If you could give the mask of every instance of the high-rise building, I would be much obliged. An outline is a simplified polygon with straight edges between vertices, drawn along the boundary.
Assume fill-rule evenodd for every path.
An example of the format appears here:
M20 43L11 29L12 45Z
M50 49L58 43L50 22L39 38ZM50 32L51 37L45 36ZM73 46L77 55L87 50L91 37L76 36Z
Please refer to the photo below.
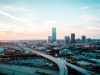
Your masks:
M52 42L56 41L56 28L54 26L52 29Z
M82 36L82 43L85 43L85 40L86 36Z
M48 41L47 39L48 43L52 41L52 36L48 36Z
M62 40L61 43L61 45L66 45L66 41Z
M71 43L75 43L75 34L73 32L71 35Z
M64 36L64 42L65 40L67 45L68 44L70 39L70 37L68 36Z
M85 39L86 44L87 43L92 41L90 40L92 39L89 38Z
M76 39L78 44L79 42L80 44L80 39L79 38Z
M64 36L64 41L66 41L68 36Z
M69 35L67 38L68 42L70 39Z

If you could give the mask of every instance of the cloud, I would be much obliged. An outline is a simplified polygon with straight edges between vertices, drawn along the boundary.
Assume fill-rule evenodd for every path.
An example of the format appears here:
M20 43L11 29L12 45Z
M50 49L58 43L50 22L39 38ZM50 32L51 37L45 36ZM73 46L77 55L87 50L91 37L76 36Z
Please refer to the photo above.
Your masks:
M0 5L0 10L13 11L21 10L25 10L26 11L28 9L22 8L14 7L10 5L2 5L4 6Z
M0 32L11 35L16 35L25 34L22 32L17 32L13 30L4 30Z
M86 7L81 7L81 9L85 9L91 7L89 6L84 6Z
M100 23L100 19L99 21L90 21L90 23Z
M98 18L94 16L85 15L81 15L80 18L83 18L87 20Z
M13 16L6 12L4 12L0 10L0 14L2 14L8 17L17 21L28 22L35 20L36 20L38 19L28 18L20 18Z
M94 4L96 5L89 6L81 7L81 9L85 9L96 6L100 6L100 4Z

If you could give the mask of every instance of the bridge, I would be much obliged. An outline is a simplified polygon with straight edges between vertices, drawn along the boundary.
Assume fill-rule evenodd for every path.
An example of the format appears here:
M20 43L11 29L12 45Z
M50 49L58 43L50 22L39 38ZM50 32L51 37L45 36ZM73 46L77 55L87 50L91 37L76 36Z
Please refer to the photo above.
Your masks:
M49 60L54 63L55 63L55 66L56 64L59 68L59 75L68 75L68 70L66 66L63 61L61 61L58 59L52 56L41 53L28 48L24 48L24 50L31 51L36 54L45 58L48 60Z
M86 69L80 68L80 67L76 66L67 62L49 55L43 54L43 53L38 52L29 48L24 48L24 50L26 50L26 51L32 51L34 53L47 59L47 60L49 60L55 63L55 64L57 64L58 67L59 67L59 75L68 75L68 68L67 67L70 67L72 69L78 72L78 73L80 75L80 74L83 74L83 75L91 75L94 74L94 75L99 75L93 72L90 72L91 71L85 70ZM66 66L68 66L66 67Z

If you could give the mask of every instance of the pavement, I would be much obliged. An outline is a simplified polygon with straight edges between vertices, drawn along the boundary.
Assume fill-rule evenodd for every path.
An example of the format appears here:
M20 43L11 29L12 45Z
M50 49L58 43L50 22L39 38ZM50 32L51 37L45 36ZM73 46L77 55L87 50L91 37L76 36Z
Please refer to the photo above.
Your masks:
M12 65L8 64L10 65L6 64L0 64L0 72L4 74L11 75L11 74L18 75L41 75L34 72L38 72L45 73L52 75L58 75L58 73L59 72L50 70L37 68L30 67L20 66L16 65Z

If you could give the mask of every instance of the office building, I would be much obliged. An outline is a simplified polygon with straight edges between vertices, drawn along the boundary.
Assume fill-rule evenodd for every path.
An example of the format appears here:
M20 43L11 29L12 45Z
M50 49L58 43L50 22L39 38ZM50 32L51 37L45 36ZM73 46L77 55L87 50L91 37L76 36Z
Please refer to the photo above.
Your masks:
M68 36L64 36L64 42L65 40L67 45L68 44L70 39L70 37Z
M86 36L82 36L82 41L81 39L82 43L85 43L85 40Z
M80 44L80 39L79 38L76 39L78 44L79 42Z
M66 45L66 41L62 40L60 44L62 45Z
M87 43L92 41L90 40L92 39L89 38L85 39L86 44Z
M64 36L64 41L66 41L68 36Z
M54 26L52 29L52 42L56 41L56 28Z
M52 36L48 36L48 40L47 41L48 43L52 41Z
M71 43L75 43L75 34L73 32L71 35Z

